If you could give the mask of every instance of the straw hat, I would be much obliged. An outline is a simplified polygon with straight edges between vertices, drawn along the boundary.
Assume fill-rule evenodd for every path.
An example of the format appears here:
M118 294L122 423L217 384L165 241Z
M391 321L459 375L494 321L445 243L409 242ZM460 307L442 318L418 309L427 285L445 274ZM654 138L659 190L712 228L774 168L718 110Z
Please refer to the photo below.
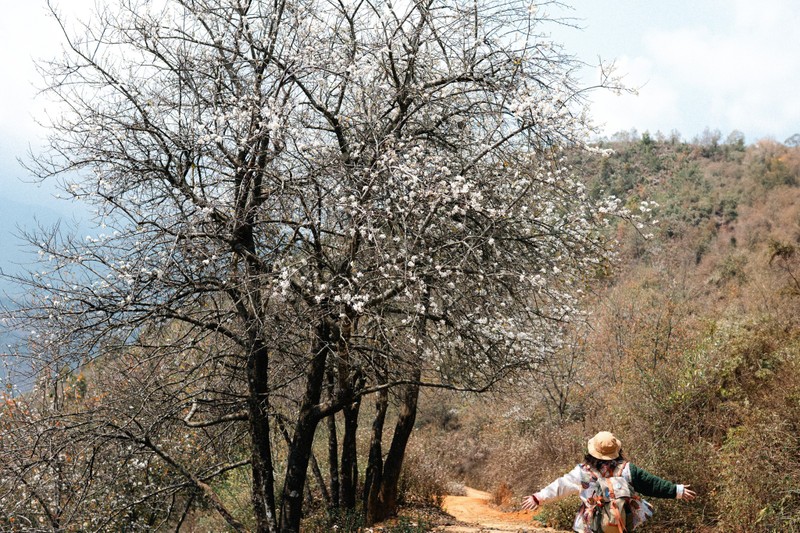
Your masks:
M588 441L588 453L595 458L602 460L612 460L618 458L622 444L620 440L615 437L612 433L605 431L601 431Z

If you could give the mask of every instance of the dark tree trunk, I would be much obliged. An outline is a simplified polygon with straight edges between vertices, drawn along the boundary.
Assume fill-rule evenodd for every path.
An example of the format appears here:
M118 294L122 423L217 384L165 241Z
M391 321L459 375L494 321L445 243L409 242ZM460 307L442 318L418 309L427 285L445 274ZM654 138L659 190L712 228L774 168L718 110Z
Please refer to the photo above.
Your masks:
M418 384L421 378L421 345L418 345L415 364L410 376L411 382L402 389L400 408L388 454L380 469L381 439L385 416L386 408L382 403L388 400L378 397L376 418L373 424L372 444L370 454L373 470L369 489L366 513L367 525L371 525L396 514L398 494L398 485L407 445L415 423L420 386ZM422 317L417 333L419 340L426 337L426 320ZM429 296L426 292L423 298L424 307L428 306ZM377 458L373 458L373 454L377 454Z
M252 445L251 456L253 481L252 496L257 532L276 532L275 497L269 419L269 383L268 374L269 352L266 345L253 328L250 333L252 346L246 365L248 385L248 401L249 429ZM260 179L257 174L250 174L254 179L248 179L248 174L236 172L236 225L232 234L232 245L236 255L244 259L245 279L251 280L262 270L257 260L257 248L254 234L256 206L251 201L260 202ZM247 298L243 300L236 289L231 296L241 314L249 324L259 323L261 310L265 307L258 287L245 283ZM264 169L265 155L260 155L257 168ZM261 142L270 142L268 137ZM253 303L248 306L245 301Z
M415 384L405 385L402 393L399 413L392 440L388 454L383 465L382 472L373 479L366 513L370 524L381 521L396 514L397 507L398 485L407 444L413 429L416 417L419 386ZM415 381L419 381L419 369L413 377Z
M247 361L247 374L249 389L248 401L249 421L249 431L252 443L251 464L253 480L252 489L252 500L256 522L256 529L259 533L276 532L275 498L270 436L268 394L268 376L267 372L268 354L267 348L262 345L253 351Z
M382 481L383 468L382 445L383 432L388 404L388 390L384 389L378 392L376 403L376 412L372 427L372 432L363 494L366 525L371 526L378 521L375 516L378 503L378 497Z
M336 418L334 413L327 418L328 434L328 445L329 467L331 494L331 503L333 508L338 508L340 500L340 485L338 455L338 442ZM334 398L335 378L333 371L329 368L328 377L328 382L330 394L330 399L332 402Z
M358 476L356 438L360 405L360 399L346 403L343 407L344 431L340 461L341 489L341 505L344 509L351 510L356 509ZM341 322L341 326L337 352L339 393L344 397L352 398L361 381L361 375L357 366L354 367L350 351L350 340L356 325L351 312Z
M344 435L342 443L341 466L341 504L344 509L355 509L357 498L358 471L357 460L356 435L358 423L358 418L360 407L360 401L355 402L346 406L343 411L344 417Z
M312 470L319 486L323 498L328 506L332 505L330 494L328 491L322 472L317 461L316 457L312 453L311 460L311 464Z
M323 498L327 505L331 505L330 495L327 489L327 486L315 455L312 453L310 457L310 463L311 467L320 489ZM291 442L292 440L282 418L278 416L276 419L278 426L283 436L287 446L291 446ZM308 499L311 499L310 489L309 487Z
M324 380L326 360L330 349L331 331L329 326L324 322L317 327L312 361L307 372L306 390L301 405L293 438L288 452L286 473L282 495L280 518L280 533L298 533L302 516L303 495L314 436L320 418L316 410L320 401Z

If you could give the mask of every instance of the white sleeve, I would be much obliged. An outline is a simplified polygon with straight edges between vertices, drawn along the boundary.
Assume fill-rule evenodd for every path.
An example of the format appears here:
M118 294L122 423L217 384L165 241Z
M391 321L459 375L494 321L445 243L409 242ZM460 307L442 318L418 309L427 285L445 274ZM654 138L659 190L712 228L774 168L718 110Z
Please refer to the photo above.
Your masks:
M539 502L543 503L571 495L579 493L581 489L581 468L578 464L572 471L554 481L546 487L534 494Z

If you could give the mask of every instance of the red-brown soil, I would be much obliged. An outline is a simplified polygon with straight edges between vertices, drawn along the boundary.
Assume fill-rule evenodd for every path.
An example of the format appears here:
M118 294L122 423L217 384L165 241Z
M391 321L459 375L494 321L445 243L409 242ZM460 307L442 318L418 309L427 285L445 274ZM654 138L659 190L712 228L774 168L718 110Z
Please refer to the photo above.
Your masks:
M449 495L444 498L443 505L443 510L457 519L462 525L455 525L445 526L441 531L456 533L489 533L500 532L553 533L557 530L538 527L537 523L533 522L534 512L520 510L509 512L505 512L490 505L491 494L465 486L466 496L457 496Z

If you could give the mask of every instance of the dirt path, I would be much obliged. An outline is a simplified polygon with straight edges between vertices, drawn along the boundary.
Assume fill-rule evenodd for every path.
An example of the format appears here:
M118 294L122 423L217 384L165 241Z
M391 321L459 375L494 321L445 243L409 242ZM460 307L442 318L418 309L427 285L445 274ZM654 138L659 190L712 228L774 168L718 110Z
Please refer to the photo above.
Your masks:
M466 496L445 496L443 504L443 509L465 525L446 526L442 531L454 533L490 533L499 532L553 533L557 530L536 527L532 521L533 513L528 511L503 512L490 506L491 494L465 486Z

